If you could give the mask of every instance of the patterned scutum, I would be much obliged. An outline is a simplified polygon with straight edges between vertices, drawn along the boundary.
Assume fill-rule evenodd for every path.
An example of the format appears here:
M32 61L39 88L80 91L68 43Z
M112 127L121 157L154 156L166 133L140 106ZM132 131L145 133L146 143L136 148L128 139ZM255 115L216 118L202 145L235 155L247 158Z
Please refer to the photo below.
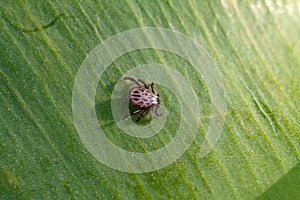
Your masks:
M128 96L129 99L131 104L136 107L143 109L148 108L159 103L159 98L148 89L144 87L140 86L137 86L130 89Z

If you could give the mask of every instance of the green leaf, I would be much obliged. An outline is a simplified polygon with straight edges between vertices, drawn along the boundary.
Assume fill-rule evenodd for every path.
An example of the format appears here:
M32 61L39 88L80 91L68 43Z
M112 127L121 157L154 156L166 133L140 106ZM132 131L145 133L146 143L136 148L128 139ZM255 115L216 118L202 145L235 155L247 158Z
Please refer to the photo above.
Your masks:
M40 1L26 0L7 1L0 1L0 106L0 199L254 199L258 197L263 199L290 198L299 196L299 180L294 176L299 168L300 150L300 46L299 1L294 0L282 1L265 0L245 3L225 0L217 1L75 1ZM118 128L112 117L110 98L116 84L126 71L144 63L160 63L171 67L179 72L190 84L198 98L201 119L196 138L186 152L175 162L162 169L146 173L126 173L111 168L98 161L85 147L80 139L74 122L72 110L72 93L76 75L87 55L97 46L116 34L133 29L147 27L161 27L181 32L201 44L210 55L217 67L225 86L227 109L224 129L217 144L205 158L199 155L204 136L211 119L211 103L210 94L206 84L190 63L178 56L158 49L147 49L130 52L116 60L107 69L99 81L95 98L95 108L99 124L107 137L116 145L128 151L139 152L155 151L173 140L180 121L180 105L173 92L158 84L157 87L168 114L164 130L157 136L145 139L131 137ZM139 126L150 124L146 117ZM181 84L174 82L174 86L180 88Z
M300 195L300 166L298 165L292 169L278 181L258 198L256 199L298 199Z

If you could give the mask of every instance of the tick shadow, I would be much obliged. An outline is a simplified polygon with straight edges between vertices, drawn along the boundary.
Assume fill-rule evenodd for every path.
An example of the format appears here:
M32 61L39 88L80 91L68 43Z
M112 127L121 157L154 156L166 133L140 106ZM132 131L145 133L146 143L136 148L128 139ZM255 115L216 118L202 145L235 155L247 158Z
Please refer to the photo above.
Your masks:
M149 116L149 113L144 116L140 121L136 122L137 118L141 115L143 111L140 112L132 116L125 120L130 120L134 121L131 123L136 123L136 125L143 126L145 126L151 123ZM133 111L137 110L137 108L128 103L127 107L128 105L129 107L129 113L133 112Z
M111 127L115 124L116 124L116 121L114 117L113 116L111 108L111 100L109 99L110 100L101 101L96 103L95 107L96 113L97 118L100 125L106 128ZM142 118L139 122L135 122L135 121L139 116L142 112L139 113L134 115L126 119L125 120L132 120L132 123L135 123L140 126L145 126L151 123L148 114ZM129 108L129 112L133 112L133 111L137 110L137 108L133 106L127 102L128 103L124 103L124 106L128 106ZM122 120L123 121L124 119L123 118L119 120L121 121ZM124 118L126 115L127 114L124 114Z
M125 117L128 113L124 113L124 116L119 116L116 118L121 118L116 121L113 115L112 109L112 99L102 100L100 98L96 98L96 102L95 106L96 114L99 124L105 128L113 127L118 121L124 121L123 117ZM125 83L116 88L116 82L114 82L109 84L104 86L104 88L102 85L102 90L106 90L110 94L114 93L115 94L110 96L112 97L114 102L117 102L117 111L118 109L122 110L125 107L127 107L129 111L128 110L129 113L137 110L137 108L131 105L128 100L128 92L132 86L131 84L125 84ZM132 121L129 123L134 123L139 126L145 126L151 123L148 114L142 118L139 122L135 122L135 121L139 116L142 112L140 112L124 120L128 121ZM116 104L114 103L113 103L114 106ZM100 94L98 91L98 95Z
M105 127L109 127L113 126L114 123L115 125L115 121L112 114L111 109L111 100L109 99L110 100L100 101L102 102L97 102L95 106L96 114L98 121L100 125Z
M101 98L96 98L95 106L96 114L99 125L103 126L104 127L111 127L115 122L115 121L112 114L111 107L111 99L102 100ZM100 90L98 87L97 95L100 96L101 96L101 92L99 91L104 91L109 93L110 94L112 93L116 82L114 82L106 85L102 85Z

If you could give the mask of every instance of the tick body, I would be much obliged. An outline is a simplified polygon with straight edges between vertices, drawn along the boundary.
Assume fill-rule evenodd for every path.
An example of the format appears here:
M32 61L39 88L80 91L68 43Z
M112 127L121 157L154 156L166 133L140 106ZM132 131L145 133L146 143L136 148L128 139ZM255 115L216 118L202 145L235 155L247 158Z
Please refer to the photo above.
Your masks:
M140 79L136 80L133 78L129 77L125 77L124 80L129 80L135 83L137 86L131 88L129 91L128 95L129 103L135 107L139 109L137 110L132 112L125 116L124 119L126 119L131 116L137 114L141 112L140 116L136 119L136 122L140 121L145 115L149 113L150 122L152 119L152 113L155 108L155 113L157 116L161 116L161 114L158 114L158 110L160 106L160 101L159 94L155 94L154 88L154 84L152 81L151 86L151 91L148 86L144 81Z

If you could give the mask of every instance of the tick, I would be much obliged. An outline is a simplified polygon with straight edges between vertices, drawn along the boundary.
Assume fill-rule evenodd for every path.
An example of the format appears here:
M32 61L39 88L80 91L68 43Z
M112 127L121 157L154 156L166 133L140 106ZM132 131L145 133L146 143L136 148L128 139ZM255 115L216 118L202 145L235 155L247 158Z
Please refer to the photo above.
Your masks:
M135 83L137 86L131 88L129 91L128 95L129 103L139 109L130 113L124 117L124 120L131 116L132 116L141 112L139 116L136 120L136 122L140 121L148 112L149 114L150 122L152 119L152 113L155 108L155 113L157 116L161 116L163 114L158 114L158 110L160 106L160 101L159 94L155 94L154 88L154 84L152 81L151 86L151 92L147 84L143 80L139 79L137 80L133 78L129 77L124 77L124 80L129 80Z

